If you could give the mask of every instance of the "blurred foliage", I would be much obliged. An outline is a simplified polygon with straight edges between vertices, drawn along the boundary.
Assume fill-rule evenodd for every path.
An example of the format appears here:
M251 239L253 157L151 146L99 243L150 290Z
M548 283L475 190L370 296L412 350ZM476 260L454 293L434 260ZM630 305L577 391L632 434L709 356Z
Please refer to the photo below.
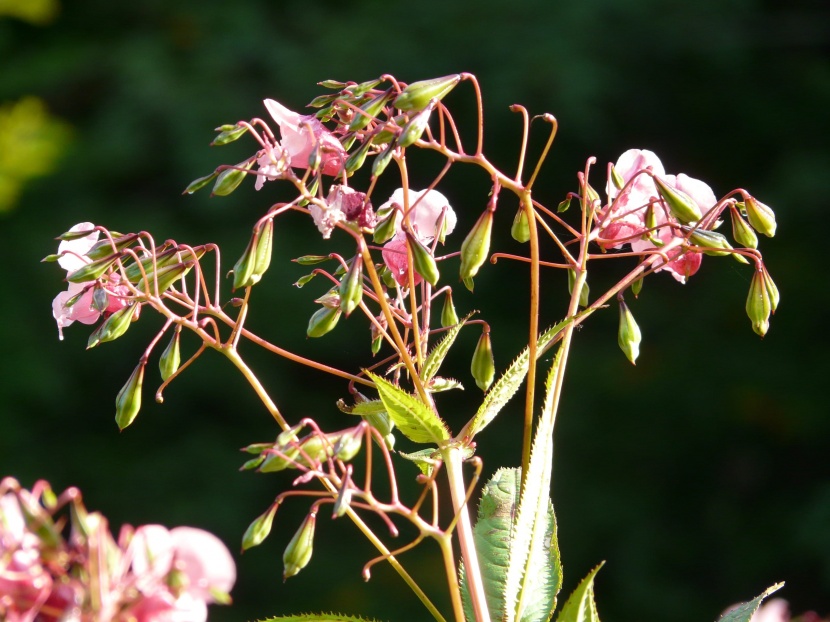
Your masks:
M553 495L558 514L566 593L602 558L608 562L596 581L602 619L714 620L722 609L781 579L794 611L830 612L830 422L824 384L830 368L823 344L828 304L822 219L830 207L826 186L830 160L830 8L825 0L585 0L555 3L542 0L401 3L268 0L210 3L189 0L81 1L65 4L48 27L0 18L0 103L38 97L75 132L54 175L27 181L14 211L1 216L4 363L0 381L0 470L28 486L38 477L83 489L87 506L104 512L112 522L190 524L213 530L232 545L290 478L239 473L239 447L276 436L266 412L227 363L209 353L166 391L163 406L149 399L133 427L118 435L112 402L160 322L148 313L118 343L83 352L88 330L75 324L59 344L49 302L62 288L60 270L37 261L55 249L54 235L88 219L121 231L147 229L159 240L220 244L226 271L246 246L252 222L281 192L274 182L257 194L249 183L229 197L180 196L188 181L249 155L254 145L241 141L217 151L207 148L215 126L265 114L260 100L270 96L297 110L319 92L313 83L326 78L363 80L388 72L408 81L462 71L477 73L485 95L486 148L499 166L515 167L521 121L506 106L522 102L532 113L554 112L562 127L534 194L553 206L576 185L575 174L591 154L599 159L593 185L602 188L602 169L628 147L651 148L671 170L705 179L720 195L741 184L778 212L779 234L763 249L783 302L764 341L754 335L742 310L750 276L733 262L707 257L700 273L682 288L665 274L648 279L639 300L628 302L644 333L636 369L616 349L616 310L600 316L579 332L557 432ZM321 518L311 565L283 587L280 556L307 508L297 502L280 509L269 541L241 557L234 607L211 611L214 620L241 620L294 611L339 610L393 620L423 619L421 608L393 572L380 564L364 586L359 569L375 554L350 525ZM249 326L290 349L348 368L369 359L369 344L352 341L363 327L355 318L321 340L306 340L304 329L322 285L291 286L305 271L288 258L348 247L342 238L323 243L310 221L290 215L277 224L273 267L255 290ZM522 268L501 261L477 277L475 300L457 296L459 314L478 307L491 324L497 366L507 365L525 338ZM343 421L333 402L346 391L342 384L248 348L242 351L290 420L313 414L334 428ZM460 215L459 232L467 231L486 203L487 177L455 166L441 188ZM489 474L501 463L516 465L519 440L514 408L483 433L478 447ZM435 599L444 604L435 548L427 544L402 560ZM544 323L554 323L565 309L566 278L548 276ZM513 206L506 200L496 216L495 243L509 247ZM455 426L472 407L448 395L441 407ZM618 274L613 266L591 274L591 291L598 292ZM446 103L472 113L472 92L459 87ZM476 338L462 334L457 369L466 370ZM542 149L543 131L531 139L531 154ZM197 346L183 339L183 357Z
M0 16L9 16L38 25L44 25L53 21L58 13L59 5L56 0L0 0Z
M69 129L64 123L49 116L42 101L34 97L26 97L18 101L0 107L0 212L12 209L15 205L24 184L28 179L46 175L51 173L60 154L64 149L69 137Z

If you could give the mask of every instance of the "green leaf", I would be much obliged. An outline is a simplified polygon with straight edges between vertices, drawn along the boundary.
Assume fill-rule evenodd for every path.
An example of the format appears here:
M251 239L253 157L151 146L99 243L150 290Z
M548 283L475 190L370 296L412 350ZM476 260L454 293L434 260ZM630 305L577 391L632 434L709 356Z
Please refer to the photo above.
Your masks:
M377 622L373 619L365 618L358 616L351 616L343 614L327 613L321 613L317 614L305 614L273 617L267 618L257 622Z
M477 412L458 436L468 436L472 438L477 434L493 420L507 403L516 393L527 375L529 366L529 348L525 348L490 389L485 396ZM568 318L550 328L541 335L537 342L537 353L541 353L545 347L567 326L576 318Z
M409 453L398 451L399 456L416 464L416 465L425 476L429 477L432 473L436 463L440 461L440 452L434 448L428 448Z
M519 468L502 468L497 470L483 488L476 521L473 531L475 545L477 553L489 611L493 620L502 620L504 613L504 591L514 519L519 501L521 475ZM462 595L466 617L469 621L474 619L472 604L463 571L461 581Z
M424 362L421 372L421 376L424 383L427 383L435 376L464 324L472 314L469 314L458 323L448 329L444 337L431 351Z
M593 569L582 581L572 594L557 617L555 622L599 622L598 614L594 597L594 589L593 582L596 574L605 562L603 562Z
M375 384L381 399L391 419L406 437L417 443L433 443L438 444L449 439L451 435L446 425L432 409L417 398L388 381L366 370L367 375Z
M770 587L761 594L752 600L741 604L729 611L719 618L717 622L749 622L754 614L758 609L762 601L768 596L783 587L784 583L780 582Z
M536 432L513 531L504 591L505 620L511 622L516 620L525 621L547 620L555 607L557 593L561 586L561 568L555 534L555 524L549 495L552 466L555 380L559 367L561 349L555 357L546 381L546 394L542 414Z

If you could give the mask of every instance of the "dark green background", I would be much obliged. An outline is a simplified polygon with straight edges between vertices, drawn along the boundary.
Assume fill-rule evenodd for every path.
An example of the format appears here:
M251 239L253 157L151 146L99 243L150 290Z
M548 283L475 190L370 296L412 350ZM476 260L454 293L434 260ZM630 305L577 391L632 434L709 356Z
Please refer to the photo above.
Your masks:
M83 489L88 507L104 512L112 522L190 524L209 528L232 544L291 478L237 472L241 445L273 438L276 430L241 378L220 357L208 354L156 405L149 398L135 425L119 435L113 422L113 399L159 322L149 312L121 341L84 352L88 328L74 324L61 344L50 314L50 301L62 287L60 269L37 261L55 249L54 235L85 219L122 231L147 229L158 239L220 243L228 268L244 247L251 223L276 196L274 183L257 195L249 184L227 199L180 195L188 181L250 154L251 143L209 150L213 126L265 114L260 100L270 96L297 110L320 91L314 84L325 78L365 80L389 71L406 82L466 70L478 75L486 97L487 145L498 165L514 166L520 122L506 107L520 101L534 114L551 111L562 123L557 142L535 191L551 205L576 187L575 174L593 154L602 167L629 147L649 148L661 155L667 169L707 180L719 196L740 185L777 209L779 235L761 244L783 300L765 340L753 335L743 309L750 271L727 259L705 258L703 270L683 288L666 275L651 277L633 307L645 335L639 365L631 367L616 347L616 310L598 316L579 331L557 433L553 496L559 519L566 595L598 561L607 560L596 587L602 619L688 621L713 620L724 607L783 579L794 611L830 612L830 474L826 330L828 299L824 249L830 158L830 12L826 1L719 0L439 1L412 3L251 0L209 3L192 0L138 0L129 2L67 1L53 24L41 27L0 19L0 103L36 94L74 128L74 139L55 174L30 184L15 211L0 217L3 373L0 377L0 471L31 485L36 478ZM350 525L321 518L314 559L305 571L283 586L281 553L305 510L297 501L280 511L271 540L239 559L239 581L232 608L212 608L212 620L242 620L289 612L335 610L403 621L428 617L394 574L381 564L367 586L359 580L360 567L373 553ZM353 368L365 363L369 344L356 318L325 340L306 341L303 329L322 287L291 288L302 271L288 258L345 246L324 244L309 223L294 215L278 226L276 263L256 291L251 324L274 342ZM315 415L334 428L344 421L332 404L345 392L343 385L247 348L244 352L289 419ZM460 311L481 308L493 323L497 365L510 362L525 331L523 285L515 266L500 263L479 278L477 290L496 304L461 299ZM478 439L487 470L517 461L516 407ZM443 188L468 228L484 205L487 179L458 169ZM436 547L428 544L403 560L444 606ZM553 323L565 310L564 284L550 277L544 320ZM457 374L475 396L465 362L476 338L470 333L459 347ZM464 85L446 101L469 110L471 90ZM465 418L459 402L449 402L444 414L456 428ZM512 203L505 201L496 221L506 231L512 218ZM592 276L594 292L611 283L611 271ZM415 472L403 465L400 477L410 480Z

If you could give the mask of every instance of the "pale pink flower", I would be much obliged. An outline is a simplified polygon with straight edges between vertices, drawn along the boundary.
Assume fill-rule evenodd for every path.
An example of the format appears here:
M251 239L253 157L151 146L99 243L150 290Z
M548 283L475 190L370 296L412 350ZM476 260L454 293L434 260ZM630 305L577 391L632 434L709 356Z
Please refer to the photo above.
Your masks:
M663 246L680 239L679 231L671 225L680 225L661 203L659 192L648 170L670 186L685 193L696 202L704 215L718 202L714 194L706 183L683 174L667 175L659 158L649 150L631 149L621 155L614 168L624 184L621 190L609 179L606 188L609 199L609 207L600 212L600 243L606 248L619 248L629 243L633 252L649 252L661 247L652 240L643 236L648 229L645 221L649 205L654 204L655 225L659 228L652 232L650 237L660 241ZM676 247L666 252L670 262L657 267L655 271L667 270L681 284L699 269L702 255Z
M457 218L446 197L436 190L427 190L417 191L409 190L407 195L409 208L408 219L411 232L424 244L428 244L438 237L450 234L456 226ZM405 287L408 283L408 258L406 250L406 236L403 228L406 221L404 216L405 202L404 188L395 190L389 200L378 209L379 212L394 208L397 233L384 247L382 254L384 261L398 284ZM415 284L421 282L421 276L415 273Z
M260 191L265 181L272 181L279 178L284 172L288 164L287 160L282 149L279 144L274 145L268 144L257 153L257 163L259 166L257 177L255 184L255 189Z
M788 603L785 599L777 598L766 601L753 615L750 622L790 622L790 613Z
M59 338L63 340L62 329L76 321L88 325L96 322L102 314L93 303L94 290L102 287L107 293L107 306L102 313L107 316L127 306L128 302L129 290L125 285L119 285L120 275L113 273L105 283L90 282L78 283L69 283L66 291L60 293L53 299L52 308L59 332ZM74 232L90 231L89 235L69 241L61 241L58 248L58 264L65 269L69 275L91 262L86 255L99 239L99 233L93 223L85 222L74 225L69 231ZM67 302L82 292L84 292L74 304L67 306Z
M370 202L366 201L366 194L343 185L332 185L327 198L322 205L317 202L310 203L309 210L314 222L324 239L328 239L338 223L346 221L354 222L360 227L374 228L376 219Z
M321 160L321 170L323 174L334 176L340 173L343 169L346 157L346 152L339 140L313 115L301 115L286 108L277 101L267 98L264 103L269 113L279 126L281 137L280 146L288 156L291 166L295 168L308 168L309 159L314 151L319 149Z

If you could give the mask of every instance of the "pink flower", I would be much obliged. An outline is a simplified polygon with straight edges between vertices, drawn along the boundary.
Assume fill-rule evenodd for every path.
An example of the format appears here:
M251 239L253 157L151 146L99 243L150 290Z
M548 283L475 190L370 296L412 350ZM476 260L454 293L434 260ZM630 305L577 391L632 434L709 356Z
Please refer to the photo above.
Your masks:
M129 612L139 622L205 622L207 615L207 604L216 602L219 595L227 595L233 586L236 576L235 564L228 550L220 540L210 533L200 529L180 526L169 531L161 525L145 525L137 529L130 542L127 554L131 559L131 568L135 583L142 596Z
M290 166L297 168L308 168L309 159L315 150L319 149L321 160L321 170L323 174L334 176L341 172L346 158L346 152L339 140L313 115L301 115L286 108L275 100L265 99L264 103L271 116L279 125L281 137L280 147L287 155L290 161Z
M682 239L674 227L680 225L662 203L660 195L648 170L668 185L688 195L698 206L704 216L718 201L707 183L684 175L667 175L660 160L652 151L633 149L622 154L614 167L623 185L622 190L609 179L606 189L610 205L600 213L600 244L606 248L619 248L629 243L633 252L648 252ZM658 267L655 271L666 270L677 280L682 283L699 269L702 258L701 254L685 251L678 246L667 251L669 262ZM649 205L653 205L656 228L649 237L643 237L648 230L645 220Z
M375 216L370 202L366 201L366 194L343 185L332 185L327 198L323 205L315 202L308 207L314 222L324 239L328 239L338 223L345 221L355 222L359 227L373 227L375 223Z
M436 190L426 190L418 191L408 190L409 224L411 231L423 244L429 244L437 237L442 238L452 232L456 226L457 218L446 197ZM394 208L397 233L384 247L382 254L384 261L398 284L405 287L408 283L408 259L406 249L406 238L403 227L406 220L404 216L404 188L395 190L389 200L379 208L378 213ZM419 274L415 274L415 285L422 280Z
M59 338L63 340L62 329L76 321L85 324L93 324L101 317L102 313L94 303L93 299L96 288L101 288L107 292L106 303L103 313L105 317L127 306L130 290L124 285L119 285L120 275L114 273L104 282L69 283L67 290L58 294L52 302L53 316L56 320L59 332ZM98 240L99 234L93 223L85 222L74 225L69 231L74 232L90 231L89 235L70 241L61 241L58 248L58 264L70 274L92 261L86 255ZM70 307L66 304L78 294L82 295Z

